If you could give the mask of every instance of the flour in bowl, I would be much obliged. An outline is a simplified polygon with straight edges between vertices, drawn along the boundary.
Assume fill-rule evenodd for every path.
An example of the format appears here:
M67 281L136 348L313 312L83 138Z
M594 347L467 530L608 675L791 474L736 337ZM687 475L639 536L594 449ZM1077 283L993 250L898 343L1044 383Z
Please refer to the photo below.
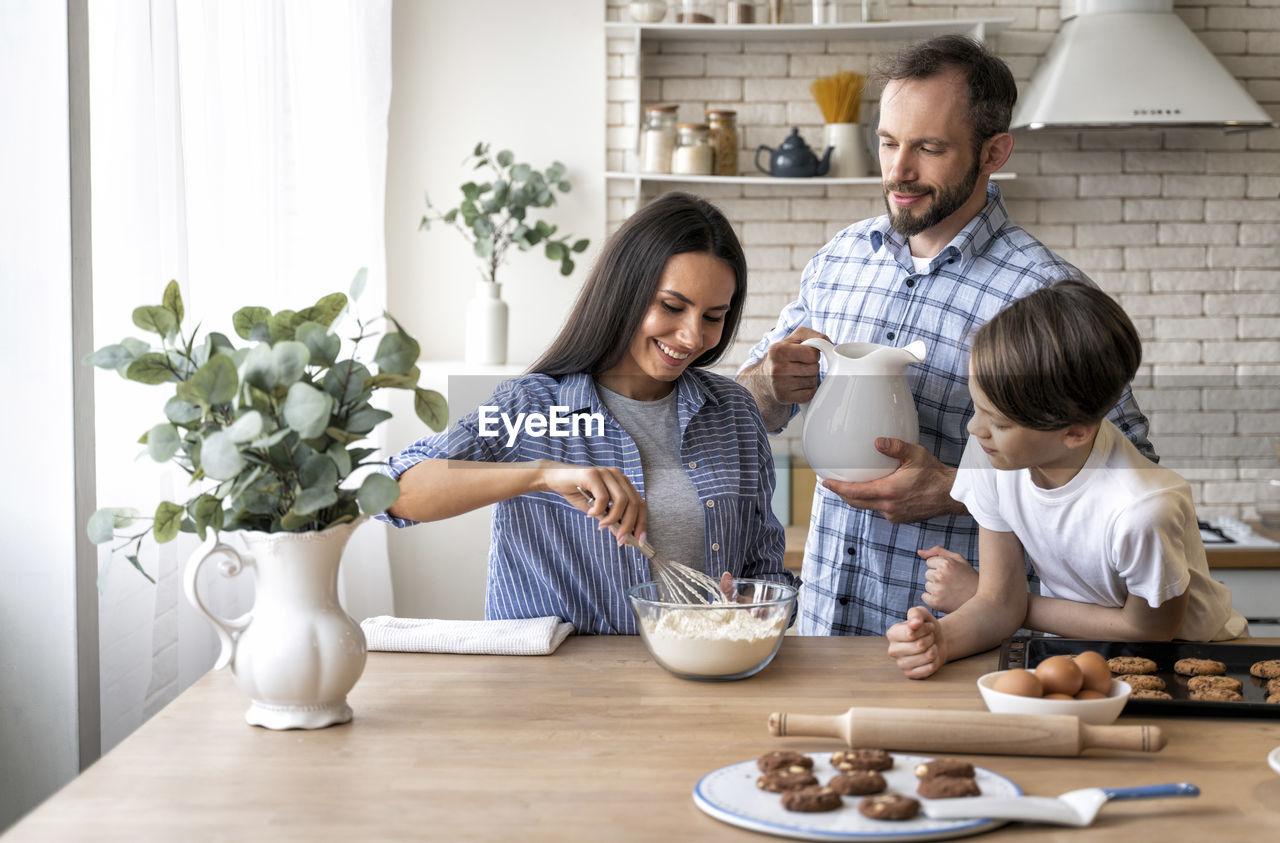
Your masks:
M654 657L673 672L704 676L727 676L751 670L770 657L785 629L786 614L776 614L772 617L755 617L752 612L740 609L714 609L674 609L666 611L657 620L645 619L642 623L642 631Z

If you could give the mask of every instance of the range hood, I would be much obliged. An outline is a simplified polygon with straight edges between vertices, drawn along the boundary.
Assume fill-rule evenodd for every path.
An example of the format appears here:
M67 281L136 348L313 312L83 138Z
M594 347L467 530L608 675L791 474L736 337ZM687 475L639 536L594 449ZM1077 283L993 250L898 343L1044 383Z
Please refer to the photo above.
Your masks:
M1275 127L1275 123L1172 10L1172 0L1061 0L1062 27L1016 108L1012 122L1013 129L1053 130L1213 128L1225 130L1243 130Z

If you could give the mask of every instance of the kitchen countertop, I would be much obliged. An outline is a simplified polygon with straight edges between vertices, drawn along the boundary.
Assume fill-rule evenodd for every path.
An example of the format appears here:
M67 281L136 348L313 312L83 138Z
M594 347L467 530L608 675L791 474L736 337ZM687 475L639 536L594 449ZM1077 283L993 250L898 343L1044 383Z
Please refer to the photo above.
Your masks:
M754 678L730 683L697 683L672 677L650 661L638 637L570 637L552 657L515 657L371 653L364 676L349 697L356 714L353 723L321 730L273 732L244 724L245 699L227 671L210 672L75 780L9 830L5 843L32 840L315 840L462 839L766 840L703 814L689 796L704 773L781 748L823 753L840 747L833 739L770 737L765 726L770 711L839 715L853 705L982 710L974 680L997 665L995 650L954 663L927 681L907 681L885 654L884 639L788 637L774 662ZM1156 723L1169 740L1158 754L1090 749L1078 758L960 756L1012 779L1030 794L1051 795L1077 788L1191 781L1202 789L1200 798L1110 804L1090 829L1013 825L992 832L992 841L1280 840L1280 777L1267 766L1265 755L1280 742L1280 719L1121 717L1120 724Z

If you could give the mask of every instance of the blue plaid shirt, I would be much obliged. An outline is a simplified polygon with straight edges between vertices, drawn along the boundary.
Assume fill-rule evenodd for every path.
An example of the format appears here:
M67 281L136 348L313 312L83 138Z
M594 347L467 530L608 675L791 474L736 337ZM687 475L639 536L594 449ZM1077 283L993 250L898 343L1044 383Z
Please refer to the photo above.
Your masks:
M529 493L496 504L492 520L485 607L486 619L556 616L572 623L578 633L638 633L625 594L627 586L651 580L647 560L635 549L624 546L557 493ZM798 584L782 564L785 532L770 506L775 484L770 444L751 393L729 379L700 369L688 369L677 381L677 411L682 437L681 460L698 493L705 517L707 573L718 579L721 573ZM477 410L439 434L421 439L390 460L389 475L396 478L419 461L432 458L504 463L545 459L577 465L618 466L642 496L645 491L640 455L634 440L606 410L589 375L573 373L558 380L538 373L504 381L488 402L514 419L519 412L549 414L554 405L575 413L600 413L604 419L603 436L554 437L521 435L509 446L505 432L498 437L480 436ZM401 528L415 522L382 514L379 518Z
M1008 303L1063 278L1090 279L1009 220L997 186L990 183L985 207L929 264L927 273L916 272L906 239L891 228L887 215L860 222L843 230L811 259L803 274L799 298L783 309L776 326L753 348L744 367L757 362L771 343L781 340L803 325L828 335L836 344L859 341L901 346L918 339L927 344L927 361L906 368L918 412L921 444L946 465L959 466L967 438L965 426L974 409L967 388L969 348L973 333ZM977 563L977 526L969 515L945 515L914 523L892 524L877 512L850 507L819 483L816 488L802 571L799 629L801 634L882 634L921 601L927 567L915 551L939 544ZM1110 417L1147 456L1156 459L1147 438L1148 423L1127 389Z

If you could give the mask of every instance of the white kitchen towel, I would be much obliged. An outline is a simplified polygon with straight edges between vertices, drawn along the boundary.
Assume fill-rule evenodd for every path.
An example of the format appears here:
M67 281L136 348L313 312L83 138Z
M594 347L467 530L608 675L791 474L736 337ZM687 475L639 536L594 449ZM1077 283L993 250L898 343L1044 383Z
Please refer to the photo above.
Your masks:
M402 618L390 616L375 616L361 622L369 650L404 652L513 655L547 655L553 653L567 636L574 631L573 625L556 617L480 621Z

